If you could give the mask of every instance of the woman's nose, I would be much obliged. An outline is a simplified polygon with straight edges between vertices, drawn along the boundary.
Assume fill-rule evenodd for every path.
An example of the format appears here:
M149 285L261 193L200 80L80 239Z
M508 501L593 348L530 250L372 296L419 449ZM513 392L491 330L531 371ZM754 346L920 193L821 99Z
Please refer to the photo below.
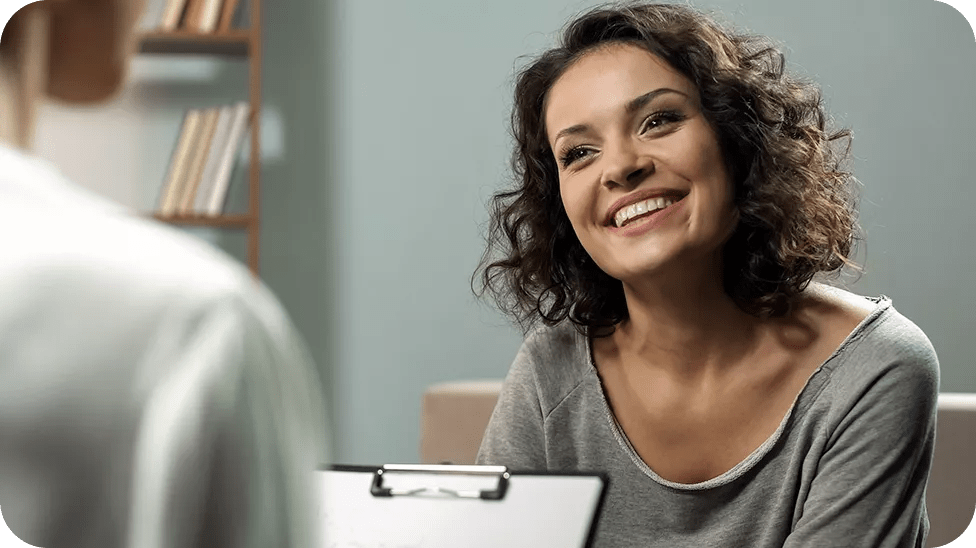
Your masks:
M654 171L654 162L649 156L641 154L633 142L625 140L619 143L609 144L603 150L604 169L601 176L601 184L609 187L613 186L632 187L636 186Z

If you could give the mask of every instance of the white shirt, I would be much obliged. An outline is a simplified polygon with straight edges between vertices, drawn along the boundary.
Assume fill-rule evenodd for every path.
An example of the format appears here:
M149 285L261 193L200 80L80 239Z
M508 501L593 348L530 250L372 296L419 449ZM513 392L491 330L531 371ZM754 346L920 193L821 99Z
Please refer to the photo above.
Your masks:
M328 439L321 383L304 345L276 299L241 266L207 244L170 227L141 217L69 183L47 163L0 145L0 510L7 525L26 542L44 548L162 548L227 546L282 547L313 545L311 471L326 461Z

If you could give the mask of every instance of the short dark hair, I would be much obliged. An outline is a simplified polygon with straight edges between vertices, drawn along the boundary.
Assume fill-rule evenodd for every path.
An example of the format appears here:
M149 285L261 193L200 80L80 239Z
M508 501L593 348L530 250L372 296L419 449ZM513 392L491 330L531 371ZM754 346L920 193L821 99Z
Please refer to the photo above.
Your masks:
M601 270L590 258L576 236L561 201L556 162L548 141L544 119L545 98L553 84L577 59L598 47L620 43L637 45L659 57L697 86L702 112L715 131L734 186L734 203L739 213L738 225L722 250L724 290L742 310L760 317L787 315L798 296L818 273L838 272L845 264L858 269L849 257L857 240L855 180L842 166L849 155L851 135L847 129L830 131L819 87L786 73L783 54L765 37L724 30L713 18L683 5L624 3L594 8L567 24L558 46L541 54L518 73L511 121L515 144L512 160L515 187L493 195L487 248L473 280L481 273L480 295L489 290L500 307L526 328L540 320L551 326L568 318L585 334L604 333L628 316L621 283Z

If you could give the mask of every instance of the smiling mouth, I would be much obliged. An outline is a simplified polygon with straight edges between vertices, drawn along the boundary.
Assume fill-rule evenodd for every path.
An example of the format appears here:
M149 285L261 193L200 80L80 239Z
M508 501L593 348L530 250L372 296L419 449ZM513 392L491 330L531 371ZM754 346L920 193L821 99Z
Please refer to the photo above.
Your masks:
M681 200L682 198L670 196L651 198L630 205L619 210L615 215L613 221L612 226L619 228L624 227L633 222L649 217L657 212L666 208Z

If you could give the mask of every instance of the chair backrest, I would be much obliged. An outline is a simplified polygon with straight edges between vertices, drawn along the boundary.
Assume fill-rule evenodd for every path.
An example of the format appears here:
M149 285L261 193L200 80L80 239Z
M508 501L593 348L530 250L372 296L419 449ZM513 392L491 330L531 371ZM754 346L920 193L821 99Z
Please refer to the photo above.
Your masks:
M931 528L926 547L942 546L958 538L973 520L976 509L976 394L944 393L939 396L936 447L926 498ZM421 455L422 463L473 464L485 429L495 405L502 384L501 380L446 382L431 386L423 396Z
M927 547L937 547L950 543L961 535L973 520L976 509L976 394L942 393L939 397L935 455L928 486L926 499L931 528L927 543Z
M422 407L421 461L428 464L474 464L481 441L501 389L502 381L494 379L451 382L430 386L424 393Z

